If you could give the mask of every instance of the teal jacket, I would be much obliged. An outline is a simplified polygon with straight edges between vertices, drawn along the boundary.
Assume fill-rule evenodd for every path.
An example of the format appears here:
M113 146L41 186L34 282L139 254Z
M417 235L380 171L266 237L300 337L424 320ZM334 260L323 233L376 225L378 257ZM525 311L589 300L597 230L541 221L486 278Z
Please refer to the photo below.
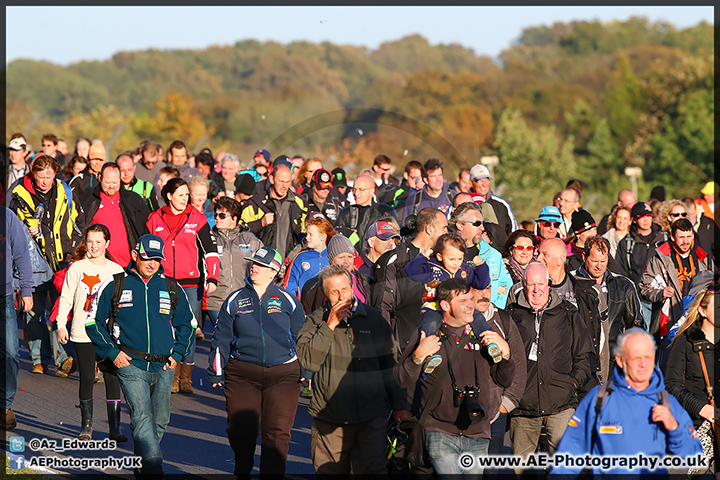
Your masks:
M506 305L509 292L513 284L512 279L503 260L501 253L492 247L483 239L477 246L479 251L479 255L487 264L489 268L491 287L491 301L497 308L504 309Z
M183 289L178 285L179 301L174 313L171 308L171 301L162 267L147 283L135 272L129 269L125 270L125 278L113 335L108 332L107 324L111 308L111 299L114 283L112 275L105 281L98 291L85 325L86 331L92 341L99 356L113 361L120 352L118 343L140 351L160 355L170 355L179 363L189 350L194 330L191 323L194 317ZM148 362L143 359L131 355L131 364L143 370L154 371L162 369L164 364L160 362ZM129 267L135 266L133 261Z

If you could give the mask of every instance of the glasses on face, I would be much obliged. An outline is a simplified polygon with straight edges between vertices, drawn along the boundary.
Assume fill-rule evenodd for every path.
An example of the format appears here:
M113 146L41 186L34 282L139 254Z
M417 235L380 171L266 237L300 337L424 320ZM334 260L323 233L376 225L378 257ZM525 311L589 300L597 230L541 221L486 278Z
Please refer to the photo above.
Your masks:
M461 220L461 222L466 223L472 224L475 227L480 227L484 225L484 222L482 221L469 221Z
M669 213L669 216L676 218L681 217L686 218L688 214L685 212L681 212L683 213Z
M545 227L559 228L561 223L557 222L541 221L540 224Z
M513 249L516 251L521 252L525 251L527 252L531 252L534 250L534 246L533 246L513 245Z
M228 214L223 212L221 213L215 213L214 216L216 218L218 218L222 220L226 219L228 216Z

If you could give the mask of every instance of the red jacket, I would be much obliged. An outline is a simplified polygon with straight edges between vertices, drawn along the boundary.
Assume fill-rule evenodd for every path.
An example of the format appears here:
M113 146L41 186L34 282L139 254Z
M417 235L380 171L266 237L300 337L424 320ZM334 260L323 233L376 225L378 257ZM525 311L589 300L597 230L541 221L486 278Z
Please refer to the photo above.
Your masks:
M217 285L219 272L219 260L216 241L205 216L192 206L188 205L185 211L179 215L186 217L181 225L181 229L172 233L165 219L172 214L168 205L151 213L146 224L150 233L159 236L165 242L164 253L165 259L162 263L165 275L175 278L181 286L201 286L201 276L204 275L206 281ZM201 271L203 259L205 272Z
M53 278L53 284L57 291L61 294L64 282L66 275L69 266L54 273ZM52 308L50 318L50 322L55 322L57 318L59 307L59 303L60 297L58 297L55 302ZM68 321L72 320L72 311L70 311L68 315Z

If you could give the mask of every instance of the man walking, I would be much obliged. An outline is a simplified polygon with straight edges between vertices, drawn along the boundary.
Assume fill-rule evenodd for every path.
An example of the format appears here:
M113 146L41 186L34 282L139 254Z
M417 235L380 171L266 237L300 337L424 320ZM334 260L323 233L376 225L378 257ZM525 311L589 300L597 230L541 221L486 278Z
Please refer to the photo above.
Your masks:
M193 317L185 294L175 281L163 275L160 261L165 259L163 252L164 246L162 239L156 235L148 234L141 236L132 252L132 262L122 276L123 283L117 305L113 305L116 277L111 277L101 287L96 301L86 323L86 330L100 357L110 359L118 369L117 373L131 416L131 426L136 455L141 457L141 468L135 470L136 476L162 475L162 456L160 442L170 420L171 389L174 369L189 350L194 330L191 325Z

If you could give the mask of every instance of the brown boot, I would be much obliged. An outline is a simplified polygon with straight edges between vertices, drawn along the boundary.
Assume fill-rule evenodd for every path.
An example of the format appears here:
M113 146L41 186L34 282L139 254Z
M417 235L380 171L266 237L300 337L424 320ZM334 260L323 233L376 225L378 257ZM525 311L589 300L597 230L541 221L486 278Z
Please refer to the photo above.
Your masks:
M193 394L191 375L194 365L195 364L186 364L182 363L179 365L180 369L179 389L180 393Z
M180 388L179 386L180 374L181 365L183 365L179 363L175 366L173 380L172 384L171 393L175 393L179 392Z

